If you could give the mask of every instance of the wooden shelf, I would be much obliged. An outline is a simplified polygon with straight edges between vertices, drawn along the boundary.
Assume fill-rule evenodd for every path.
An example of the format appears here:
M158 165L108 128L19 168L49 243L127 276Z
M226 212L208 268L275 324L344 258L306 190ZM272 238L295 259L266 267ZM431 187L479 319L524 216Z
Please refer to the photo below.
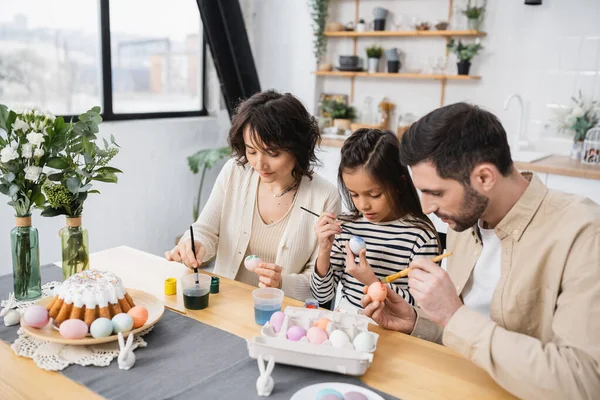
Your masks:
M440 31L435 30L423 31L412 30L410 31L369 31L365 32L347 31L332 31L323 33L327 37L351 37L355 38L360 37L450 37L454 36L471 37L483 37L488 34L485 32L470 30L460 30L454 31L450 30Z
M313 73L318 76L350 77L362 77L385 78L410 79L448 80L480 80L481 76L461 75L449 75L410 73L379 73L357 72L333 71L317 71Z

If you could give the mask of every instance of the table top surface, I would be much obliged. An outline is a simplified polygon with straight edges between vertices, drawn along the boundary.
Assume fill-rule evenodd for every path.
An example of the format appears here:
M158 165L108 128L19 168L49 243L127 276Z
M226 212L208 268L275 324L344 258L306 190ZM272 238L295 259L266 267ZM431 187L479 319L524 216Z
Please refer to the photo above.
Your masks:
M404 400L419 399L508 399L513 397L494 382L487 373L451 349L403 334L382 329L371 324L369 329L379 334L378 346L372 365L362 379L366 384ZM184 309L180 285L176 296L165 296L163 290L164 280L169 277L179 278L190 271L184 266L138 250L123 246L92 254L90 258L91 268L115 272L122 278L125 286L149 292L165 302L167 308L246 339L260 334L260 326L255 323L251 292L254 287L221 277L219 294L211 296L210 305L206 310L193 311ZM8 344L0 341L0 392L12 399L55 399L76 398L97 399L102 398L79 384L58 373L41 370L30 360L16 356ZM286 297L283 306L302 306L302 302Z

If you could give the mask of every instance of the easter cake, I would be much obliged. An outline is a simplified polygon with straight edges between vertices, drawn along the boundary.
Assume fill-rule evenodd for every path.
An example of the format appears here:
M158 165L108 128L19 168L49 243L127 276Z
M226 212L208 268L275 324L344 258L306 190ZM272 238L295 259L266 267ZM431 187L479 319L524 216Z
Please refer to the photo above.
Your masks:
M69 319L78 319L84 321L89 328L97 318L105 318L112 319L116 314L126 313L135 306L133 300L126 290L120 278L111 272L95 270L86 270L72 276L66 280L57 288L54 298L47 306L49 316L53 318L56 326Z

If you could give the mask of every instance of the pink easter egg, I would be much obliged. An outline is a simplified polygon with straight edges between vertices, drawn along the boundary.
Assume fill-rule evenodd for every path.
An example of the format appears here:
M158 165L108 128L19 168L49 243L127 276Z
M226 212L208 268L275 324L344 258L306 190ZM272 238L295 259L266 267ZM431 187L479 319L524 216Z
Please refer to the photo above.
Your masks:
M303 337L307 334L306 333L305 329L297 325L294 325L288 329L286 336L288 340L294 341L298 341Z
M382 302L386 299L387 295L387 289L386 285L381 282L378 281L373 283L368 287L368 291L367 292L369 296L370 296L372 300Z
M281 329L285 316L284 312L278 311L273 314L272 315L269 322L274 329L277 334Z
M43 328L48 322L49 318L48 311L45 307L38 305L32 305L26 309L23 318L25 324L34 328Z
M348 392L344 394L344 400L368 400L368 398L364 395L362 393L356 392Z
M316 326L314 326L309 329L307 333L307 337L309 342L315 344L322 344L328 337L325 331L320 328Z
M83 321L78 319L69 319L61 323L59 330L61 336L67 339L84 339L88 332L88 328L87 324Z

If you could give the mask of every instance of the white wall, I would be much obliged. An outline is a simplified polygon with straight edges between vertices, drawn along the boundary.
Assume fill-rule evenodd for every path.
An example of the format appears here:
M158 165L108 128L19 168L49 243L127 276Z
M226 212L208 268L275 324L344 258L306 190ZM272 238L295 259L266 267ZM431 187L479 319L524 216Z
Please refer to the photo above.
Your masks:
M192 221L192 205L198 189L199 177L189 170L186 157L200 149L224 145L228 123L227 115L214 117L114 122L104 122L101 126L101 136L109 137L112 133L122 149L112 164L124 171L117 184L97 183L96 188L101 191L101 195L91 195L84 208L83 225L89 230L90 250L94 252L121 245L126 245L158 255L173 246L175 237L187 229ZM42 264L59 261L61 257L58 230L65 225L65 217L44 218L35 210L33 216L33 225L38 228L40 237L40 255ZM12 272L10 241L10 231L15 224L12 208L4 204L9 200L2 195L0 211L0 275ZM209 194L222 163L206 174L203 200Z
M483 29L489 34L482 42L485 48L481 56L474 59L471 73L483 76L480 82L448 82L446 93L446 104L466 100L481 105L497 115L502 121L509 134L514 134L518 123L518 108L514 104L505 112L502 107L507 97L514 92L520 93L529 104L530 110L527 125L528 136L538 150L567 154L570 149L570 138L558 138L553 128L544 126L552 119L552 109L558 104L568 104L571 96L581 90L588 95L600 99L600 3L596 0L544 0L541 6L525 6L522 0L489 0L487 16ZM350 94L350 78L316 78L311 73L314 69L311 22L307 1L302 0L262 0L252 2L253 49L263 88L273 88L289 91L299 96L311 110L315 111L315 100L321 92ZM372 96L378 103L384 96L396 103L398 112L422 115L439 106L440 96L440 83L435 81L357 78L355 88L355 105L361 106L366 96ZM366 46L376 43L386 48L398 47L406 53L406 67L427 67L430 57L444 55L445 40L438 38L383 38L373 40L361 37L358 42L358 54L364 58ZM361 1L360 17L370 21L373 7L380 6L387 8L397 15L402 14L408 22L414 17L431 21L447 18L448 0L381 0L377 2ZM354 1L332 1L330 7L330 20L345 22L354 20ZM352 54L352 38L329 39L327 60L335 62L340 54ZM452 55L449 64L449 71L455 73L455 61ZM388 19L388 28L393 18Z

